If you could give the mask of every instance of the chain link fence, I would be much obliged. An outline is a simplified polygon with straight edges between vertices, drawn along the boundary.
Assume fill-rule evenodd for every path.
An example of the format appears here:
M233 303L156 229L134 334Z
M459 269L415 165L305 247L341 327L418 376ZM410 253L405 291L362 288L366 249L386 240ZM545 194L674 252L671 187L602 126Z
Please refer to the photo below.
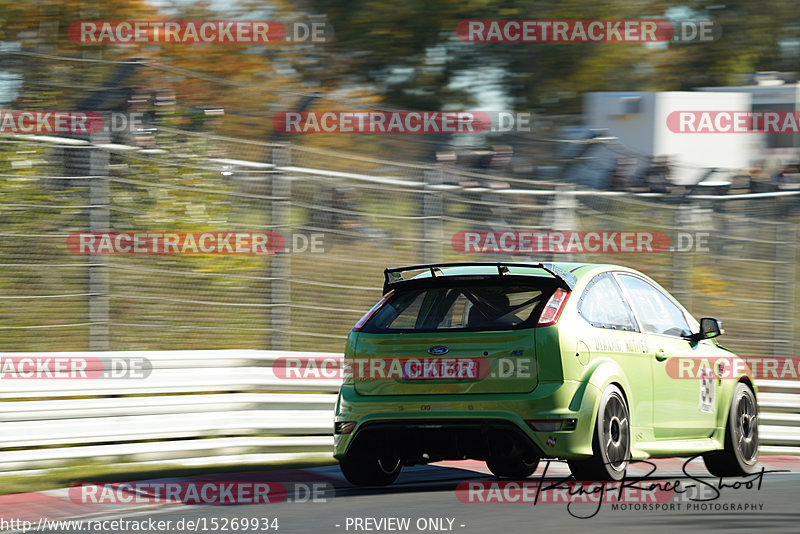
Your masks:
M115 144L99 136L86 140L24 136L0 138L0 265L5 273L0 279L0 351L160 350L240 348L340 352L352 324L380 297L384 267L427 262L477 260L549 260L623 264L644 271L670 290L697 316L715 316L725 321L725 345L746 356L792 356L797 339L797 228L800 197L792 193L712 196L577 190L575 186L505 175L498 171L475 172L447 162L426 165L364 157L285 144L274 144L161 128L149 148ZM467 230L518 231L555 230L664 232L678 250L652 253L536 254L462 254L452 244L453 235ZM73 254L66 245L69 235L84 232L277 232L284 235L287 251L272 255ZM308 239L320 235L324 251L313 251Z

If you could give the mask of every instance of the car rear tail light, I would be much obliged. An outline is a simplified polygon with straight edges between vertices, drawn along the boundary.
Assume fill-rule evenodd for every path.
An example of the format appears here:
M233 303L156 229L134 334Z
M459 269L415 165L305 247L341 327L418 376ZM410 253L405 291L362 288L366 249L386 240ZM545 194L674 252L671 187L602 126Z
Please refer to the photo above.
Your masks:
M353 328L353 331L360 331L366 323L378 309L380 309L387 300L393 295L393 291L390 291L363 316L356 323Z
M553 294L548 301L541 315L538 320L537 325L540 327L553 325L557 320L570 293L570 292L559 287Z

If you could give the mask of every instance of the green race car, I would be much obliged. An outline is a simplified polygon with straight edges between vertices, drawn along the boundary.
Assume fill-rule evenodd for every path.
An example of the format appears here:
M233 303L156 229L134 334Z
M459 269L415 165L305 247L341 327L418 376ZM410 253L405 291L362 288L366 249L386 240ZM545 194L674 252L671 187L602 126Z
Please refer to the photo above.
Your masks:
M383 485L393 483L403 466L458 459L482 459L497 477L525 478L534 472L541 457L565 458L576 478L584 480L621 480L631 459L702 455L709 472L720 477L753 473L758 457L758 411L752 375L745 362L712 339L723 332L719 320L707 318L696 321L668 292L647 276L628 268L612 265L565 263L453 263L386 269L383 299L358 321L349 336L344 357L345 377L335 409L335 454L345 477L355 485Z

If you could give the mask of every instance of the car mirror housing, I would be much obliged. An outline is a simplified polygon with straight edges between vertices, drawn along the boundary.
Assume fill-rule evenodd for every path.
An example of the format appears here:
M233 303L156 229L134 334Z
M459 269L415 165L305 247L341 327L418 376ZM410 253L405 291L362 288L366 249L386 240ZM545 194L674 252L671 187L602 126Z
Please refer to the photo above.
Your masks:
M698 333L694 333L689 336L692 341L697 342L706 339L717 337L725 333L722 325L722 321L714 318L701 318L700 323L700 328Z

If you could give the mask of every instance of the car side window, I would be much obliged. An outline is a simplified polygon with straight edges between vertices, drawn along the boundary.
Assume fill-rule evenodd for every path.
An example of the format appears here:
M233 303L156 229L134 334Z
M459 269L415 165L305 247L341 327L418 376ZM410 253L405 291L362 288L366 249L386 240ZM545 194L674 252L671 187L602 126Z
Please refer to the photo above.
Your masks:
M644 332L662 334L674 336L685 336L690 334L691 330L681 309L667 296L651 284L638 277L622 274L618 278L626 290L631 300L631 304L641 323L641 327Z
M589 282L578 304L578 313L594 327L632 331L636 330L635 322L620 290L618 285L608 273L602 273Z

